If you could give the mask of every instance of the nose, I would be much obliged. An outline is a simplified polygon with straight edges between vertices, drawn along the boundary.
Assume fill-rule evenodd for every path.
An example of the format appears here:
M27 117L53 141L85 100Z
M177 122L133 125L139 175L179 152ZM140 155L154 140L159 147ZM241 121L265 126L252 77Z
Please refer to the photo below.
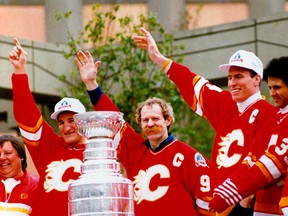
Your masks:
M228 86L232 86L236 84L234 83L236 83L234 78L232 77L233 78L229 78L228 82Z
M147 124L149 128L150 127L154 125L154 121L151 119L149 119Z
M71 123L64 122L66 123L63 124L63 128L65 132L66 131L70 130L71 126Z
M270 96L272 97L276 95L276 91L275 90L271 88L270 91Z
M0 160L5 160L6 158L5 153L0 153Z

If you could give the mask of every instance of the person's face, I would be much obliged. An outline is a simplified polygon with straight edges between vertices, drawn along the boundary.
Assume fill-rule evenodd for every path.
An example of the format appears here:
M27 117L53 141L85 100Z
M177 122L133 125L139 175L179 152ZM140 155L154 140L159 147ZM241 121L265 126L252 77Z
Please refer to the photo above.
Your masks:
M257 75L253 77L251 77L251 72L248 70L244 68L232 66L229 71L228 76L228 87L232 96L232 99L236 102L243 102L258 91L259 91L259 85L261 81L261 79L259 75Z
M23 175L22 166L22 158L20 158L17 152L13 147L10 141L6 141L0 149L0 175L6 178L14 178Z
M67 144L72 145L78 144L82 144L85 142L85 138L79 134L75 123L74 120L73 115L76 113L72 112L63 112L58 115L58 125L60 133L64 139Z
M276 107L283 108L287 105L288 105L288 88L286 84L280 78L272 77L268 77L267 82L271 98L272 98Z
M163 116L161 107L157 104L155 104L151 106L153 107L148 106L144 106L141 111L141 126L143 133L147 138L150 142L152 148L155 148L163 141L168 137L168 131L167 126L171 125L171 120L167 119L165 120Z

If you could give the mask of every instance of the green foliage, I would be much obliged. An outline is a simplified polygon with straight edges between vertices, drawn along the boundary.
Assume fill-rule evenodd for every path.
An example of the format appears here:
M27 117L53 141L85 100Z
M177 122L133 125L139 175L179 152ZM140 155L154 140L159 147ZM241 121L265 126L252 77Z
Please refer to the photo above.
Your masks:
M96 3L93 7L93 17L85 26L78 39L71 38L68 44L70 51L64 54L68 58L75 58L75 53L84 46L89 47L89 50L96 60L100 60L102 63L99 70L97 80L101 87L117 105L124 114L124 118L136 131L140 132L140 127L136 125L134 113L138 103L150 97L156 96L162 98L171 103L174 109L176 122L171 131L181 140L190 144L199 150L205 155L209 157L213 137L213 133L207 122L194 114L183 100L175 85L167 78L162 70L150 60L147 52L136 47L133 41L133 35L140 35L139 28L143 27L149 30L158 41L157 45L161 53L177 62L182 62L183 56L179 55L179 51L183 50L183 45L175 43L173 35L167 33L164 27L158 23L156 17L151 14L150 16L139 15L138 20L135 21L133 17L124 17L118 18L119 5L115 5L111 11L105 12L99 10L101 5ZM69 84L69 93L62 89L64 95L70 94L84 102L89 111L92 109L86 92L85 87L81 81L79 74L74 71L68 77L64 75L59 78Z

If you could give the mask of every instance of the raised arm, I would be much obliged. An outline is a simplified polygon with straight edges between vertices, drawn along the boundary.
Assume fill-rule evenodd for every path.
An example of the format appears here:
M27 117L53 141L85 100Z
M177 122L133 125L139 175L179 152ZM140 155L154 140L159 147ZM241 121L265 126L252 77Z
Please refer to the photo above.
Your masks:
M108 110L113 111L119 111L118 107L114 104L108 96L102 92L102 90L98 84L96 79L97 77L98 72L98 68L101 64L101 61L96 61L94 62L93 58L89 51L79 51L75 59L75 62L79 70L81 78L86 87L90 100L93 106L95 111L104 111Z

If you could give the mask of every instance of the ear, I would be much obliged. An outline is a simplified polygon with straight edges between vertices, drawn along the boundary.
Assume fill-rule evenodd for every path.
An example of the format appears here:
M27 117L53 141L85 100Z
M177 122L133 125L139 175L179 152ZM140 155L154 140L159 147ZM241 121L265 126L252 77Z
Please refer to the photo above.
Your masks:
M169 117L164 121L166 122L166 126L170 126L172 122L172 118L170 117Z
M255 78L254 81L255 85L258 86L259 86L261 82L261 78L260 75L257 75L253 78Z

